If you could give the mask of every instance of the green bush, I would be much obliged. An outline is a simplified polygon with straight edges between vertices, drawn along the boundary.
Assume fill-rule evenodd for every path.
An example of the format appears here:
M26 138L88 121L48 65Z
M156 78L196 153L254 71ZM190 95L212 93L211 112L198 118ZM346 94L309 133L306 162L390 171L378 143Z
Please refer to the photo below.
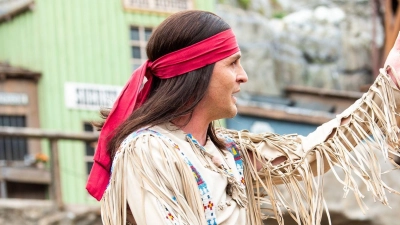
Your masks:
M277 19L281 19L287 15L283 12L274 12L272 16L272 17Z
M250 6L251 0L238 0L238 2L240 6L241 8L242 6L242 8L247 10Z

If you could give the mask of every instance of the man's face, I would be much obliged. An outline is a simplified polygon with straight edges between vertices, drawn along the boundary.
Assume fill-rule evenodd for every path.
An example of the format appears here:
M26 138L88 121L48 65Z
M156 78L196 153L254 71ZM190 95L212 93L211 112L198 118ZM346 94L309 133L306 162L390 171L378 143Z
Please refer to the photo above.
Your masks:
M240 84L247 82L248 78L246 73L240 63L241 52L238 52L226 58L215 63L210 83L205 96L202 101L204 102L203 106L209 108L209 115L213 121L214 120L224 118L231 118L235 116L237 112L236 101L236 97L233 95L240 91Z

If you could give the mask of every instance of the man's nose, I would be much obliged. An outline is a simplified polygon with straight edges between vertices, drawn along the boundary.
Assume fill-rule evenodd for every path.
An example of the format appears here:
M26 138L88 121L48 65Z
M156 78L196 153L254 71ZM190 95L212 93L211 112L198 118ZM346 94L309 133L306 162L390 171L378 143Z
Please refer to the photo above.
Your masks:
M247 74L241 65L240 66L240 70L237 77L237 81L240 83L246 83L248 80L248 78Z

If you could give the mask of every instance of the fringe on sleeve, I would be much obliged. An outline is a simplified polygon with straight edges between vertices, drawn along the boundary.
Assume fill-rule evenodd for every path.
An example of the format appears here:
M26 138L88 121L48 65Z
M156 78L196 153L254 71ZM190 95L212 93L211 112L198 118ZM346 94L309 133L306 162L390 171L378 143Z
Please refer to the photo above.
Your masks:
M395 86L385 69L381 69L380 74L367 93L350 108L340 115L339 119L350 116L350 123L338 126L333 130L334 134L309 150L303 149L300 138L295 135L282 136L274 134L252 134L246 131L222 130L222 132L231 136L242 150L242 157L244 157L246 185L253 188L247 188L249 199L247 224L262 224L262 219L269 217L264 214L264 209L273 213L279 224L284 224L282 213L285 209L298 224L311 225L319 225L324 211L329 214L324 198L323 191L323 175L330 167L339 182L343 185L345 197L352 190L360 207L365 212L366 208L362 200L363 196L355 179L361 179L363 183L376 200L388 206L388 202L385 191L400 194L386 185L381 176L382 172L377 158L372 149L379 149L383 155L391 160L391 155L399 156L399 135L397 106L400 102L400 92ZM262 145L275 149L282 156L286 156L286 161L276 166L270 163L274 159L260 153ZM260 171L256 171L248 152L253 152L254 158L262 162L264 168ZM345 173L341 178L336 171L340 169ZM284 188L279 188L277 184L282 184Z

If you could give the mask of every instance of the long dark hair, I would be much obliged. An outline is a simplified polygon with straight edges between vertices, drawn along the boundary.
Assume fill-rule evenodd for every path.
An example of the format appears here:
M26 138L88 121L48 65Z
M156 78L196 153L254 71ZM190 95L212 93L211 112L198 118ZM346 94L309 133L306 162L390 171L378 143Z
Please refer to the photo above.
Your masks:
M110 155L113 159L116 150L124 139L132 132L143 127L156 125L170 121L184 115L190 115L189 120L194 109L204 96L208 87L215 63L204 67L170 79L161 79L154 77L153 82L149 96L146 102L132 113L127 120L122 123L114 132L113 137L108 144L107 148ZM172 15L162 22L153 33L150 38L147 45L147 55L149 60L153 61L169 53L191 45L230 28L228 24L219 17L212 13L203 11L193 10L176 13ZM216 136L213 124L211 122L208 127L207 134L212 142L220 149L224 148L224 143ZM104 119L109 115L109 109L100 113ZM100 130L103 124L95 124Z

